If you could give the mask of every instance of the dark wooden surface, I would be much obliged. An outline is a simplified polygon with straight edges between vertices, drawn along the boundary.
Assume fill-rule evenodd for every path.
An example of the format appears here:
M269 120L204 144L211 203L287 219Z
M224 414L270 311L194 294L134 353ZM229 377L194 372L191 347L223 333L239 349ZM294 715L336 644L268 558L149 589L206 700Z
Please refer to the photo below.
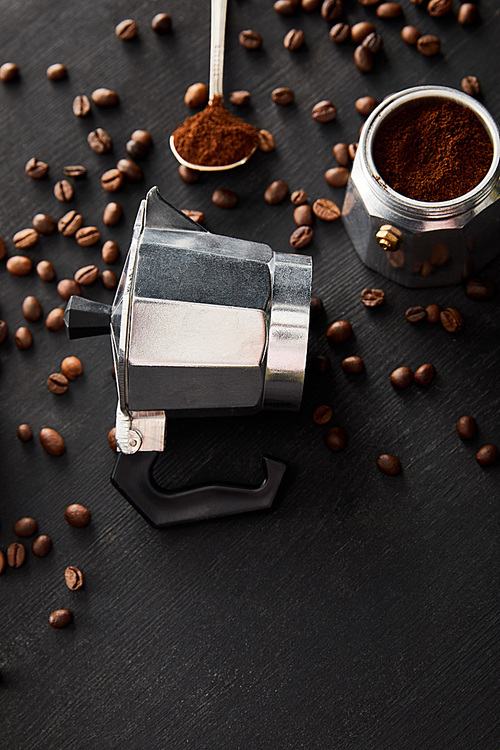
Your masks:
M360 263L340 223L315 225L313 292L324 299L326 314L311 327L310 353L331 355L332 371L323 377L308 372L301 413L215 420L170 420L167 452L156 471L159 481L170 488L207 480L259 482L263 452L283 458L290 468L274 511L155 532L115 491L108 481L114 458L106 443L116 404L107 337L70 343L63 332L49 334L42 321L31 325L36 344L28 352L15 349L12 332L22 323L21 300L30 293L39 297L45 314L60 303L54 284L43 284L36 275L14 279L1 267L0 316L9 323L10 335L0 351L2 489L0 547L13 542L12 524L21 515L34 515L55 546L46 560L29 556L22 569L6 571L0 581L0 745L11 748L180 748L240 750L390 750L497 750L500 740L498 721L498 512L500 467L481 469L473 457L480 444L500 442L499 297L484 303L469 301L461 287L409 291L369 271ZM293 225L291 205L267 206L261 196L269 181L280 178L316 197L342 198L342 191L327 187L322 172L334 164L330 148L337 140L355 141L361 121L353 102L364 93L380 98L406 86L428 83L458 86L463 75L475 74L482 80L485 106L500 119L498 64L499 11L495 0L481 0L479 23L462 29L453 17L432 21L423 10L404 0L405 20L442 37L443 55L427 60L399 40L403 20L375 22L386 43L373 73L364 76L353 67L352 48L334 47L318 11L283 19L263 0L229 2L225 91L248 88L253 105L238 113L275 134L277 147L272 154L257 154L242 170L204 177L194 187L182 183L167 144L170 132L188 115L182 98L188 84L208 78L209 2L69 2L46 0L1 3L0 56L21 66L20 82L0 86L0 231L13 255L12 236L42 210L59 218L66 210L51 194L64 164L84 163L89 177L77 184L73 205L121 246L123 261L137 207L146 190L155 183L174 206L204 210L208 230L267 243L285 252ZM99 186L99 175L121 157L132 129L150 129L155 145L144 165L145 179L115 195L125 208L120 226L105 231L100 217L108 197ZM44 237L28 256L52 260L60 279L94 259L102 267L98 248L81 249L70 238ZM440 327L411 327L402 316L408 305L434 302L459 308L466 322L463 333L452 337ZM103 85L119 91L120 107L79 121L70 111L73 97ZM414 368L430 360L438 373L430 389L394 393L387 376L401 363ZM44 425L59 430L67 443L67 455L54 459L43 452L37 440L25 445L16 440L16 426L26 420L37 434ZM81 357L85 373L62 398L47 392L45 379L69 353ZM327 402L350 438L343 453L332 454L324 444L325 428L312 424L312 411ZM328 323L342 316L353 322L355 338L333 351L324 337ZM81 531L69 527L62 516L66 505L79 500L92 509L92 525ZM96 126L107 128L115 140L113 154L97 157L86 144L86 134ZM337 122L320 126L309 117L314 102L332 98L339 110ZM480 433L469 445L456 438L455 421L467 412L476 416ZM399 455L405 471L396 479L380 474L374 462L382 451ZM233 188L241 198L235 211L218 210L209 199L215 187ZM127 45L114 38L114 24L128 16L139 22L140 38ZM51 163L49 178L35 183L24 175L24 163L33 155ZM371 312L361 305L360 292L366 286L384 287L387 305ZM75 623L63 632L50 629L47 615L57 607L71 607ZM293 26L305 30L307 47L294 55L282 47L283 34ZM253 27L265 37L262 51L248 52L237 43L238 31ZM82 567L86 588L73 594L66 589L62 573L68 563ZM148 27L153 14L164 9L173 15L173 33L159 38ZM278 85L294 88L297 102L287 109L273 106L269 94ZM346 378L339 361L349 353L365 358L366 374ZM68 80L51 84L44 75L47 65L64 61L69 70ZM373 12L347 0L345 17L351 22L373 18ZM112 294L97 286L85 294L110 303ZM500 283L499 259L484 273Z

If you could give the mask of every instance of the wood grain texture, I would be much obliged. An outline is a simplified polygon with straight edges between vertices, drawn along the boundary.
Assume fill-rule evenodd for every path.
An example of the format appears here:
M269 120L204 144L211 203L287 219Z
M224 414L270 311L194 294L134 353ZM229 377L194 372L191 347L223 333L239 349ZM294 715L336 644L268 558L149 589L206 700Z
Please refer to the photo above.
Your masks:
M13 331L22 324L21 299L35 293L46 312L61 303L54 286L35 277L13 278L0 268L0 317L8 322L11 335L0 348L2 482L0 520L0 548L13 541L12 524L22 515L33 515L55 543L49 557L38 561L30 552L22 569L6 571L0 579L0 730L2 747L39 750L50 748L276 750L497 750L500 742L498 715L498 513L500 466L480 470L473 456L480 444L500 442L499 296L481 303L467 299L461 286L408 291L362 266L341 224L315 223L313 292L324 299L326 314L311 326L309 353L330 355L333 370L321 377L308 368L302 410L297 414L262 414L254 418L170 420L167 450L156 467L156 478L167 488L208 481L259 482L263 453L283 458L290 466L275 510L159 532L152 530L109 484L113 458L106 441L116 405L108 340L67 341L64 332L47 333L42 321L32 325L34 348L20 353L13 344ZM342 191L328 187L322 173L334 164L331 148L336 141L356 142L362 120L353 107L357 97L368 94L379 98L404 87L427 83L458 86L463 75L478 75L486 107L500 121L500 89L495 59L500 13L494 0L481 0L479 23L463 29L454 17L437 19L404 0L404 20L375 22L386 43L373 73L362 76L352 64L352 47L333 46L318 11L283 19L263 0L229 2L224 90L249 89L252 105L235 112L276 135L276 151L255 155L244 168L221 175L204 175L195 186L182 183L168 145L169 134L188 114L182 100L188 84L208 79L209 3L173 0L164 8L151 1L66 3L61 0L0 1L2 61L13 60L21 67L20 81L0 87L0 231L13 255L12 236L42 210L58 218L67 210L53 198L52 187L66 164L86 164L89 178L75 183L74 207L120 246L124 260L138 203L153 184L176 206L205 211L208 230L266 243L285 252L293 225L291 205L268 206L261 196L272 179L342 203ZM145 179L112 196L124 206L124 217L115 229L102 226L102 211L110 198L99 186L99 175L123 156L130 133L141 126L153 134L154 146L144 163ZM98 249L81 247L60 235L42 238L29 257L52 260L61 279L93 261L103 268ZM403 317L407 306L434 302L459 308L467 324L460 335L450 336L439 326L410 326ZM121 106L77 120L70 109L74 96L102 86L118 90ZM415 369L429 360L436 366L436 379L428 390L393 391L388 374L402 363ZM61 431L68 449L61 459L44 454L38 442L20 444L15 435L17 425L26 420L37 434L44 425ZM62 397L47 392L45 379L69 353L81 357L85 372ZM335 455L324 446L325 427L314 425L311 412L321 403L332 404L335 423L348 430L347 449ZM404 22L442 37L443 55L425 60L399 40ZM333 349L324 336L329 323L341 317L352 321L354 338ZM86 134L102 126L114 137L114 152L100 157L88 149ZM92 510L92 525L78 530L65 524L64 508L81 501ZM321 125L311 120L310 109L320 99L331 99L339 109L337 122ZM217 209L209 199L216 186L236 190L240 201L234 212ZM458 416L474 414L480 430L471 443L460 442L454 429ZM400 477L383 476L374 464L381 452L398 454L404 469ZM388 295L385 307L367 311L359 301L362 288L383 287ZM115 38L114 25L129 16L139 23L139 39L125 44ZM74 610L74 625L59 632L48 627L49 612L62 606ZM238 31L250 27L264 35L263 50L251 53L238 45ZM49 178L31 182L23 166L32 155L51 163ZM173 33L159 38L148 28L153 14L163 10L172 14ZM295 54L283 49L282 38L292 26L304 30L307 46ZM349 377L341 370L340 359L353 353L365 358L366 374ZM85 588L71 593L64 584L65 566L76 565L84 572ZM270 91L288 85L297 94L294 106L279 108L271 103ZM374 12L346 0L345 16L350 23L374 18ZM55 61L68 65L67 81L48 82L44 70ZM113 295L97 285L84 294L110 303ZM500 258L486 271L500 285Z

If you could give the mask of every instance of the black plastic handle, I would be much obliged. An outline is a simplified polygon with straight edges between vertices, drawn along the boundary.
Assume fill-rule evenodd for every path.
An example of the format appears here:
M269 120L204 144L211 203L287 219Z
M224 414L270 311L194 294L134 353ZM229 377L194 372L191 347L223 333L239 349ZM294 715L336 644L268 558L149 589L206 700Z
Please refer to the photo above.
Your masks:
M250 487L223 485L201 486L179 491L169 491L161 489L153 477L153 466L159 452L139 452L132 455L121 454L117 457L110 481L118 490L152 526L156 528L225 516L269 508L273 504L286 468L284 463L268 457L263 457L265 477L261 485L257 487Z

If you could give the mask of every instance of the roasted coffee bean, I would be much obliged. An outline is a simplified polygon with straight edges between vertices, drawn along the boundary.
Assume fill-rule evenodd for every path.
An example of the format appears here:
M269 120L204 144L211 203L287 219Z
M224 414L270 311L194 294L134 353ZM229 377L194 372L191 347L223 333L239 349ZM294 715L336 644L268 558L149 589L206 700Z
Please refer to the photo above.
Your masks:
M189 86L184 96L184 103L191 108L198 108L204 106L208 100L208 89L206 85L200 81Z
M336 426L328 429L325 436L325 440L328 448L334 452L340 451L344 449L347 441L347 435L345 430L340 427Z
M91 106L89 98L85 95L78 95L74 98L72 106L73 114L78 117L82 118L87 116L90 112Z
M46 327L49 331L56 332L64 327L64 310L61 308L55 308L49 312L46 318L45 323Z
M49 165L33 156L26 164L25 167L25 171L28 176L33 179L39 179L43 177L48 173L49 169Z
M381 1L379 0L358 0L359 4L361 4L363 6L368 7L376 5Z
M365 368L364 361L361 357L357 356L350 356L342 359L341 365L344 371L350 374L358 374L364 371Z
M313 106L311 114L313 119L317 122L324 123L332 121L336 119L337 113L337 109L331 101L327 100L322 100Z
M283 16L288 16L294 14L297 8L298 3L293 0L276 0L273 6L274 10L279 14Z
M40 431L39 438L42 448L51 455L56 456L60 456L64 453L66 449L64 441L62 437L58 432L51 428L44 428Z
M296 206L293 213L293 217L294 221L297 226L312 226L314 218L313 214L312 209L308 204L301 204L303 205Z
M115 30L115 34L120 40L125 41L129 41L133 39L137 36L138 32L138 27L136 22L132 19L124 19L116 25Z
M39 236L38 232L33 228L26 228L21 230L14 234L13 239L14 246L18 249L24 249L32 247L38 242Z
M299 49L304 45L305 41L305 36L303 30L294 29L290 29L285 36L283 42L283 46L287 49L291 51L295 51Z
M467 415L459 418L456 426L457 432L460 438L464 440L468 440L473 438L475 436L477 427L475 419L471 415Z
M39 320L42 314L42 308L40 303L36 297L31 295L26 297L23 301L22 306L22 312L25 319L30 322L35 322Z
M463 326L463 320L461 315L457 309L449 307L441 311L440 316L440 320L442 325L448 333L458 333L462 330Z
M475 20L477 16L477 6L472 3L463 3L458 10L458 14L457 19L459 24L464 25L468 25L472 24Z
M479 96L481 92L481 88L479 80L476 76L467 76L462 79L461 83L461 87L464 92L469 95L475 97Z
M204 213L202 211L187 209L182 209L182 213L183 213L196 223L200 224L204 223L206 218Z
M106 205L103 214L103 223L107 226L115 226L119 221L122 215L123 208L119 203L115 202L111 202Z
M423 306L412 306L405 311L405 317L408 322L413 323L418 323L426 320L427 315L426 310Z
M120 189L123 183L124 179L123 175L116 167L107 171L101 175L101 187L108 192L114 192Z
M102 128L98 128L88 133L87 140L88 144L95 153L102 154L109 152L112 147L112 139L108 132Z
M496 291L496 285L491 279L471 278L466 282L465 289L466 295L471 299L479 301L489 299L495 295Z
M329 35L330 40L336 44L340 44L346 41L350 38L351 34L351 29L348 23L339 22L333 26L330 30Z
M18 568L22 566L25 560L26 556L26 550L23 544L19 542L13 542L7 549L7 562L10 568Z
M193 184L199 181L199 172L181 164L178 168L178 173L181 178L185 183L189 184Z
M118 258L120 253L118 244L112 240L108 240L103 244L101 252L102 259L105 263L110 265L116 262Z
M111 270L106 269L101 272L101 282L103 286L106 290L112 290L116 288L118 284L118 278L116 274Z
M11 275L18 276L24 276L30 273L33 267L33 263L31 259L25 256L15 255L17 256L12 256L7 260L6 265L7 270Z
M72 200L74 196L74 191L73 187L69 181L64 179L59 181L55 183L53 191L55 198L61 202L68 202Z
M435 368L431 363L427 363L420 366L416 371L414 375L414 380L416 384L422 387L426 387L430 384L433 379L435 374Z
M385 2L376 7L376 13L377 17L387 19L394 18L398 17L402 15L402 8L400 4L396 2ZM439 2L442 0L436 0Z
M290 236L289 243L293 249L301 249L307 246L312 242L313 238L313 229L308 226L301 226L294 230Z
M323 0L321 7L320 13L322 18L326 21L330 23L334 21L342 14L343 8L343 4L342 0Z
M452 0L429 0L427 7L427 11L431 17L440 17L450 12L452 8Z
M285 87L278 87L271 92L271 98L274 103L278 105L282 106L290 104L294 101L294 93L292 89Z
M54 63L49 66L46 71L46 75L49 80L54 81L58 81L67 78L67 69L65 65L61 63Z
M314 410L313 417L313 421L317 424L322 425L328 423L332 419L333 413L332 408L327 405L321 405Z
M7 250L5 240L0 236L0 260L2 260L6 255Z
M81 290L80 286L77 282L72 279L63 279L57 283L57 290L59 294L63 299L67 301L72 296L81 296Z
M0 320L0 344L4 342L8 334L8 326L6 322L2 320Z
M379 104L378 100L373 97L369 96L359 97L355 102L355 108L358 113L363 116L368 116Z
M35 556L39 558L42 558L48 555L52 547L52 542L51 538L47 535L44 534L37 537L34 541L32 547L32 551Z
M306 12L311 12L320 6L321 0L301 0L300 5L302 9Z
M333 154L337 162L340 167L347 167L349 163L350 159L348 149L348 144L340 142L333 145Z
M33 341L33 337L31 331L26 327L22 326L15 331L14 338L16 346L21 350L25 350L31 348Z
M494 464L498 461L499 455L498 448L492 444L488 444L481 447L477 452L475 457L479 465L483 467L489 466Z
M243 90L239 90L233 91L229 94L229 99L230 103L236 106L245 106L249 104L251 99L251 95L249 91Z
M282 180L276 180L271 183L266 189L264 193L264 200L270 205L276 205L280 203L285 199L289 192L289 187L287 183Z
M98 88L91 93L92 102L98 106L102 107L106 107L117 106L119 103L119 96L117 92L106 88Z
M415 46L418 40L422 35L419 29L411 25L406 25L401 31L401 37L405 43L411 46Z
M68 524L76 528L82 528L88 526L91 521L91 512L83 505L76 503L68 506L65 511L64 516Z
M37 531L38 526L37 522L34 518L30 517L23 517L15 522L13 528L14 534L19 537L23 538L27 538L34 535Z
M67 566L64 573L65 582L68 588L73 591L80 590L83 586L83 575L81 571L75 566Z
M358 142L354 142L348 145L348 153L349 157L353 162L354 160L357 152L358 146Z
M16 433L18 439L22 442L28 442L32 439L33 435L31 428L28 424L25 423L18 426Z
M383 304L386 296L384 290L380 289L372 289L364 288L361 293L361 297L363 304L367 307L377 307Z
M133 159L140 159L145 157L147 150L145 146L137 141L130 139L126 144L125 148L128 155Z
M0 552L0 574L2 574L5 570L7 563L6 558L4 553L1 549ZM1 69L0 71L0 76L1 74Z
M352 334L352 326L348 320L338 320L331 324L327 330L326 335L328 341L336 344L345 342Z
M154 32L160 35L167 34L170 30L172 25L171 16L167 13L157 13L153 18L151 22L151 27Z
M87 176L87 168L82 165L69 165L63 167L63 173L66 177L73 178L79 178Z
M6 62L0 66L0 81L6 83L15 80L19 75L19 67L15 63L11 62Z
M81 361L75 356L69 356L64 358L61 364L61 370L68 380L73 381L77 379L81 375L83 371L83 367Z
M367 49L370 53L375 54L381 50L383 46L383 37L374 31L367 35L363 40L361 44L362 48Z
M260 48L262 45L262 36L257 32L253 30L248 29L240 32L238 36L238 40L241 46L249 50L254 50Z
M324 174L324 177L328 185L334 187L341 188L346 186L349 180L350 174L349 170L344 167L336 167L328 169Z
M357 68L360 72L366 73L371 71L373 67L373 60L372 53L366 48L360 45L354 50L354 61Z
M383 454L378 457L376 464L378 468L384 473L392 476L400 474L402 470L401 462L398 458L392 455L388 454Z
M310 304L310 319L314 320L320 317L324 312L324 305L322 299L318 297L314 296L315 297L311 297Z
M306 191L301 189L292 192L290 196L290 200L293 205L298 206L307 203L308 196Z
M32 222L34 230L39 234L46 235L51 235L55 230L57 225L54 218L46 214L38 213L33 217Z
M88 265L78 269L74 275L74 280L82 286L89 286L95 283L97 279L99 274L99 268L95 265Z
M315 372L319 374L323 374L327 372L331 369L331 363L328 357L321 355L316 355L312 361L312 365Z
M58 231L65 236L74 236L83 224L83 216L75 210L71 210L64 215L58 222Z
M108 433L107 440L108 438L108 444L111 450L116 453L117 451L116 430L114 426Z
M440 40L437 36L433 35L423 35L418 39L417 44L417 49L422 55L427 56L434 56L440 52L441 44Z
M275 140L273 135L268 131L262 128L257 134L257 146L259 150L265 153L272 151L275 147Z
M63 628L67 626L71 623L73 618L72 613L69 609L59 609L52 612L49 617L49 623L53 628L58 629Z
M232 191L227 189L219 188L213 191L211 199L213 204L220 208L229 209L233 208L237 205L238 201L238 196Z
M418 6L425 4L429 0L410 0L411 3Z
M353 43L357 45L360 44L367 35L375 31L375 27L372 23L367 21L363 21L355 24L351 27L350 36Z
M414 373L409 367L403 366L397 368L391 373L390 378L390 382L393 387L400 389L406 388L413 382L414 378Z
M143 173L142 168L138 165L132 160L128 158L123 158L118 161L116 166L119 171L127 180L135 182L140 181L143 177Z
M53 373L47 378L46 385L48 390L57 395L61 395L67 392L68 388L68 380L66 376L61 373Z
M429 305L425 308L426 314L426 322L431 323L436 323L440 322L440 318L441 306L434 303Z
M341 209L332 200L325 198L319 198L313 204L312 209L315 216L323 221L332 222L338 220L341 215Z
M151 147L153 140L151 135L149 132L142 129L135 129L131 135L131 140L133 140L147 148Z

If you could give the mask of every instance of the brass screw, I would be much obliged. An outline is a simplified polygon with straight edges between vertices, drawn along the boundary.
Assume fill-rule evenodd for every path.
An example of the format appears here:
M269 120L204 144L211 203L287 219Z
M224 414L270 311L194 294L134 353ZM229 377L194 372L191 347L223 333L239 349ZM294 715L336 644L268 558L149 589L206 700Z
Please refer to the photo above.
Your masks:
M382 225L376 234L376 239L381 248L386 251L394 251L397 249L402 233L401 231L390 225Z

